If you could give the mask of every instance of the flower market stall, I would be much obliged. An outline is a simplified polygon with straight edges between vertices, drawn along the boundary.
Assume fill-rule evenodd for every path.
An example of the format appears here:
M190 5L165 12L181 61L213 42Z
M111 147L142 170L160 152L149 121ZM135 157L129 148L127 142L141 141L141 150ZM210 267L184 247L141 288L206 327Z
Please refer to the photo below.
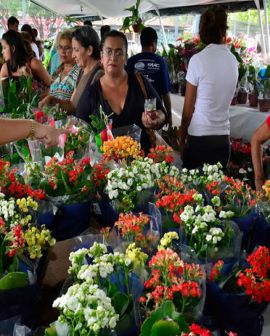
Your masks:
M38 122L69 130L67 134L60 135L58 146L47 148L39 140L27 139L14 142L1 147L0 176L0 334L60 336L220 336L261 336L264 324L264 314L270 301L270 180L264 184L265 197L252 189L252 177L240 177L240 169L250 174L250 145L246 143L256 122L260 124L266 115L258 112L246 112L246 106L231 108L231 135L240 139L232 139L233 154L229 170L225 172L220 163L213 165L206 164L200 169L182 169L179 151L180 132L178 128L182 97L173 95L174 127L165 132L169 144L155 144L146 154L139 143L141 130L136 124L113 130L110 118L100 109L99 116L91 116L89 123L68 115L56 105L42 110L37 107L37 97L30 80L22 80L19 90L14 81L10 81L1 117L34 119ZM198 41L192 40L172 47L179 57L173 64L174 70L184 78L189 58L202 47ZM84 1L81 9L100 10L100 15L110 9L94 1L87 9L88 2ZM238 101L246 92L243 82L239 81L236 94ZM260 87L254 84L254 88L263 91L268 78L267 72L261 76ZM65 13L69 3L47 2L48 7L56 5ZM245 75L244 62L239 61L239 74ZM145 10L153 9L152 3L143 1ZM172 7L174 2L167 1L167 6ZM237 53L234 43L232 52ZM244 113L253 115L242 117ZM119 1L126 5L128 1Z

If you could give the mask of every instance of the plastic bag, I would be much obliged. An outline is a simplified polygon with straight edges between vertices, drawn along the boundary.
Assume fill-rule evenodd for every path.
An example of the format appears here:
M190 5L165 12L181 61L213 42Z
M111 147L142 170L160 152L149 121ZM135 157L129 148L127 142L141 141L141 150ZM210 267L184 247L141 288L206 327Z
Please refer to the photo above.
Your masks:
M13 336L28 336L32 335L31 331L28 327L23 325L15 324L13 332Z
M140 127L134 124L132 125L130 125L117 128L112 129L112 132L114 137L121 136L128 136L139 142L140 142L141 134L142 131Z
M14 316L10 318L5 320L1 320L0 323L0 335L3 336L9 336L13 334L14 327L16 323L20 323L21 319L22 318L18 315L19 316Z

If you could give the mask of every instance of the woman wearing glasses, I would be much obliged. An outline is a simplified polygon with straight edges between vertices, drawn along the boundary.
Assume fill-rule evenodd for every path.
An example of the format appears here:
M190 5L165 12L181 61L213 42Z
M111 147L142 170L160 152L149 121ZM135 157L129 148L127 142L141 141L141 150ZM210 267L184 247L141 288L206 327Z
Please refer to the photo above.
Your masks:
M61 105L62 100L70 100L73 93L77 85L78 80L80 72L80 68L74 61L72 57L72 30L67 30L62 32L59 39L59 43L57 48L60 60L60 66L56 70L53 75L53 82L50 87L49 95L42 100L39 105L41 107L45 105L56 104L60 103Z
M55 103L59 103L61 107L69 113L74 113L78 102L82 94L85 89L87 84L91 85L95 80L99 78L104 74L102 66L100 62L100 41L98 35L94 29L89 26L84 26L76 29L72 34L72 56L76 63L81 69L80 74L77 81L77 86L72 95L70 100L63 100L52 98L50 98L50 104Z
M76 111L76 116L88 122L91 114L99 115L100 106L106 115L112 115L113 124L113 128L136 124L142 129L141 140L142 148L146 151L151 147L150 140L146 129L159 129L166 123L166 112L157 93L148 81L144 77L137 78L135 74L130 74L125 71L125 67L127 60L127 39L123 33L116 31L111 31L102 38L101 62L104 69L104 75L92 85L88 86L82 95L78 103ZM146 96L148 98L156 98L156 110L149 112L145 112L144 105Z

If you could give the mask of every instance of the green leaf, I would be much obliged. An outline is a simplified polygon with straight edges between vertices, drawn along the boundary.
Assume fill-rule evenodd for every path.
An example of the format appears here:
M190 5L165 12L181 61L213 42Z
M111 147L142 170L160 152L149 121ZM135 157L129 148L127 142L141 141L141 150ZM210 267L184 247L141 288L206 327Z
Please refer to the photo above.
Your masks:
M53 326L50 327L45 330L45 336L57 336L57 332L55 327Z
M11 272L13 273L9 273L0 279L0 290L6 290L18 288L22 288L28 286L28 277L26 273L22 272Z
M120 316L120 317L124 315L129 305L129 297L126 295L120 292L118 292L114 294L112 298L112 305L114 306L115 310Z
M152 327L150 336L165 336L163 335L170 336L179 336L181 332L180 328L177 323L171 320L162 320L155 322Z
M153 312L151 314L143 323L141 330L141 335L139 336L150 336L152 327L155 322L160 320L165 319L172 316L173 311L175 311L175 309L174 305L172 301L165 301L160 307Z

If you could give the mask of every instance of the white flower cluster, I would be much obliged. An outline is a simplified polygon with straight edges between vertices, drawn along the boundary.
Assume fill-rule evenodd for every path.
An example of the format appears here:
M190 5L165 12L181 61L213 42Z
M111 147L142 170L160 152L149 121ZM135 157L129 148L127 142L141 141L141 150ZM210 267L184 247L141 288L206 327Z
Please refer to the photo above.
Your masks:
M212 206L208 205L207 206L197 205L195 209L191 206L187 205L184 209L180 216L181 219L184 226L184 231L187 236L191 237L195 243L195 248L202 242L206 242L207 246L211 246L216 247L222 240L225 236L225 232L221 228L222 223L220 218L228 218L232 215L232 211L224 212L226 211L221 211L218 217L216 212Z
M88 250L84 248L70 254L71 267L69 268L69 272L75 275L78 279L86 281L89 283L95 283L98 277L106 278L115 271L116 267L123 267L125 268L131 266L131 260L125 254L117 252L111 253L107 253L107 247L103 244L95 242ZM91 264L87 264L86 257L87 255L91 260Z
M7 221L8 221L14 217L15 213L15 206L16 204L15 199L5 200L2 196L4 194L1 194L0 205L0 216L2 216L6 222Z
M57 308L62 312L59 318L60 322L66 322L72 325L75 330L79 329L83 335L90 331L97 335L99 334L100 330L105 328L114 329L119 318L119 316L112 305L111 300L102 289L99 289L97 285L90 284L86 281L81 284L75 284L68 289L67 293L58 298L54 301L53 306Z
M224 178L224 174L222 170L222 164L218 163L215 165L204 164L204 165L201 172L197 169L187 170L185 167L182 171L181 176L181 180L185 185L185 183L190 184L197 186L202 185L213 182L213 181L222 182Z
M175 166L169 166L166 162L158 163L154 163L152 159L146 157L146 158L133 161L131 166L124 167L110 171L107 177L108 181L106 189L110 199L117 199L123 197L131 192L135 191L140 192L143 190L154 187L155 181L163 176L167 175L174 176L178 176L179 172Z

